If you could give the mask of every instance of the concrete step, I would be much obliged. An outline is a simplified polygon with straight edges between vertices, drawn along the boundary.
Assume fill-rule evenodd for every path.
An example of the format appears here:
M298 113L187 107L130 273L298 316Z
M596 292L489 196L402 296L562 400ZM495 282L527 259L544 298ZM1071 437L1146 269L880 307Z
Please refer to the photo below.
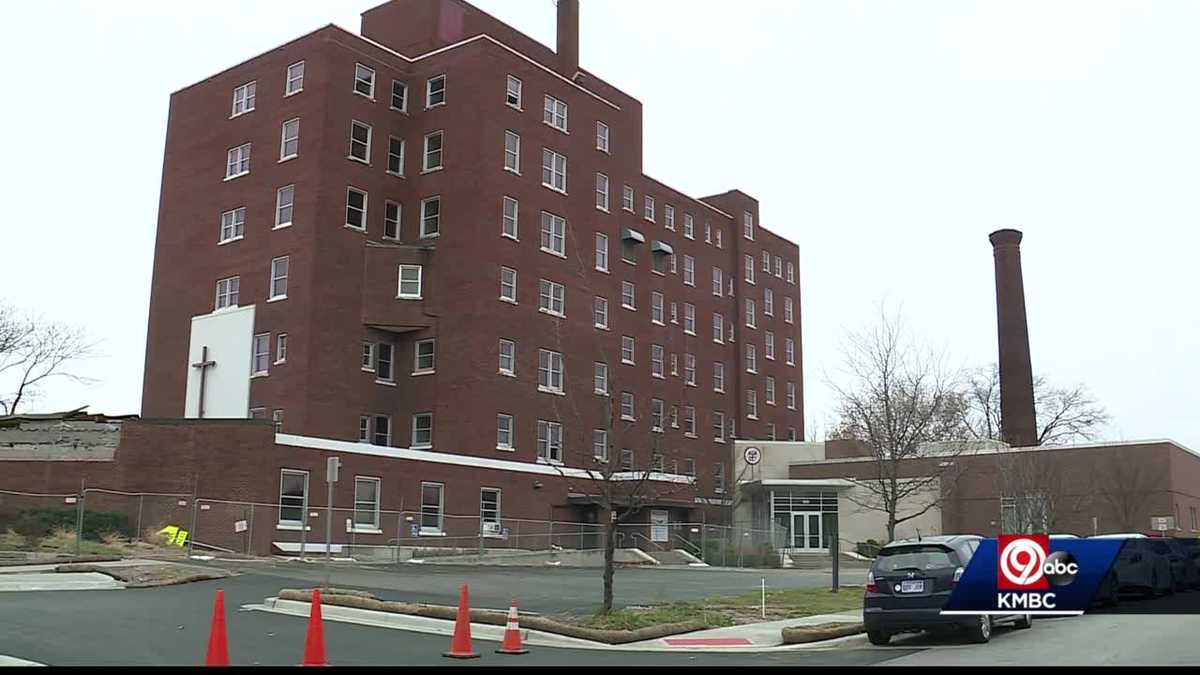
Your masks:
M675 550L663 551L652 550L645 552L661 565L685 565L702 562L699 558L687 551L682 549L673 549Z

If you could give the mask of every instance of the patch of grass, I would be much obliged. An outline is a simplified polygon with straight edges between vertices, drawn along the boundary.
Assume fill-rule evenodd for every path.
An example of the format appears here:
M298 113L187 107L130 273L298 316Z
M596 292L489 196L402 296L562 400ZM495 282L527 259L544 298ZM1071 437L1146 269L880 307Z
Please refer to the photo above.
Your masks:
M861 587L843 587L837 594L826 588L810 588L767 591L766 602L768 616L773 612L785 614L782 618L791 618L819 614L828 614L860 609L862 605ZM761 612L762 596L760 592L722 598L711 598L703 602L706 606L714 609L737 608L748 608Z
M587 617L558 617L563 621L584 627L605 630L635 630L654 626L700 620L704 622L710 627L719 627L732 625L732 618L721 612L708 612L700 604L680 602L644 608L627 608L615 610L608 614L597 613Z

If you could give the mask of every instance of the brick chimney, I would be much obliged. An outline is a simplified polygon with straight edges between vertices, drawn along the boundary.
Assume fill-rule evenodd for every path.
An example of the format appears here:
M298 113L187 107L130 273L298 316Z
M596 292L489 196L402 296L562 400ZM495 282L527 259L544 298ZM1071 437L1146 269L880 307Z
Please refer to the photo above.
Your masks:
M579 70L579 0L557 0L557 52L560 73L572 79Z
M1031 361L1020 254L1021 231L1004 229L992 233L989 238L993 246L995 266L1001 400L1001 432L1003 440L1011 446L1027 447L1038 445Z

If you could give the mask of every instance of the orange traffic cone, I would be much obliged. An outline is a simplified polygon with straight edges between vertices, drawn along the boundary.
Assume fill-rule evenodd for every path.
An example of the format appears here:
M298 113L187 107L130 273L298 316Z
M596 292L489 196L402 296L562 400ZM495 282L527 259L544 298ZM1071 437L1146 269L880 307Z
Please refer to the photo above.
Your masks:
M518 614L516 601L514 598L510 604L504 637L500 647L496 652L501 654L518 655L529 653L523 646L521 640L518 622Z
M205 666L230 666L227 641L223 590L217 590L210 630L209 638L205 660Z
M320 597L320 589L313 589L310 617L306 639L302 666L326 666L326 658Z
M472 651L470 621L470 611L468 605L468 587L465 583L461 588L460 599L450 651L443 654L446 657L462 659L478 658L480 654Z

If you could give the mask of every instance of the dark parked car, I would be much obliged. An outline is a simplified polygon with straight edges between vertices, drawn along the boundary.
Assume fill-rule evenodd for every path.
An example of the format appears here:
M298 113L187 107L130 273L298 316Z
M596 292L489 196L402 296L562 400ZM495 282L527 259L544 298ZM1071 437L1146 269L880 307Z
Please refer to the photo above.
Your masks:
M1018 628L1029 628L1032 624L1032 616L1028 614L997 616L980 615L946 616L940 614L982 539L976 535L946 535L894 541L884 546L869 571L864 599L864 623L870 643L878 645L886 645L894 634L951 628L963 630L972 642L989 642L994 624L1009 623Z
M1161 537L1154 537L1146 539L1152 550L1161 555L1166 556L1171 565L1172 575L1174 583L1174 590L1179 591L1200 587L1200 568L1188 547L1176 539Z
M1153 550L1147 537L1140 534L1110 534L1091 537L1099 539L1121 539L1125 540L1114 562L1110 575L1116 578L1115 585L1119 592L1137 592L1146 597L1173 593L1175 585L1171 564L1167 557Z

